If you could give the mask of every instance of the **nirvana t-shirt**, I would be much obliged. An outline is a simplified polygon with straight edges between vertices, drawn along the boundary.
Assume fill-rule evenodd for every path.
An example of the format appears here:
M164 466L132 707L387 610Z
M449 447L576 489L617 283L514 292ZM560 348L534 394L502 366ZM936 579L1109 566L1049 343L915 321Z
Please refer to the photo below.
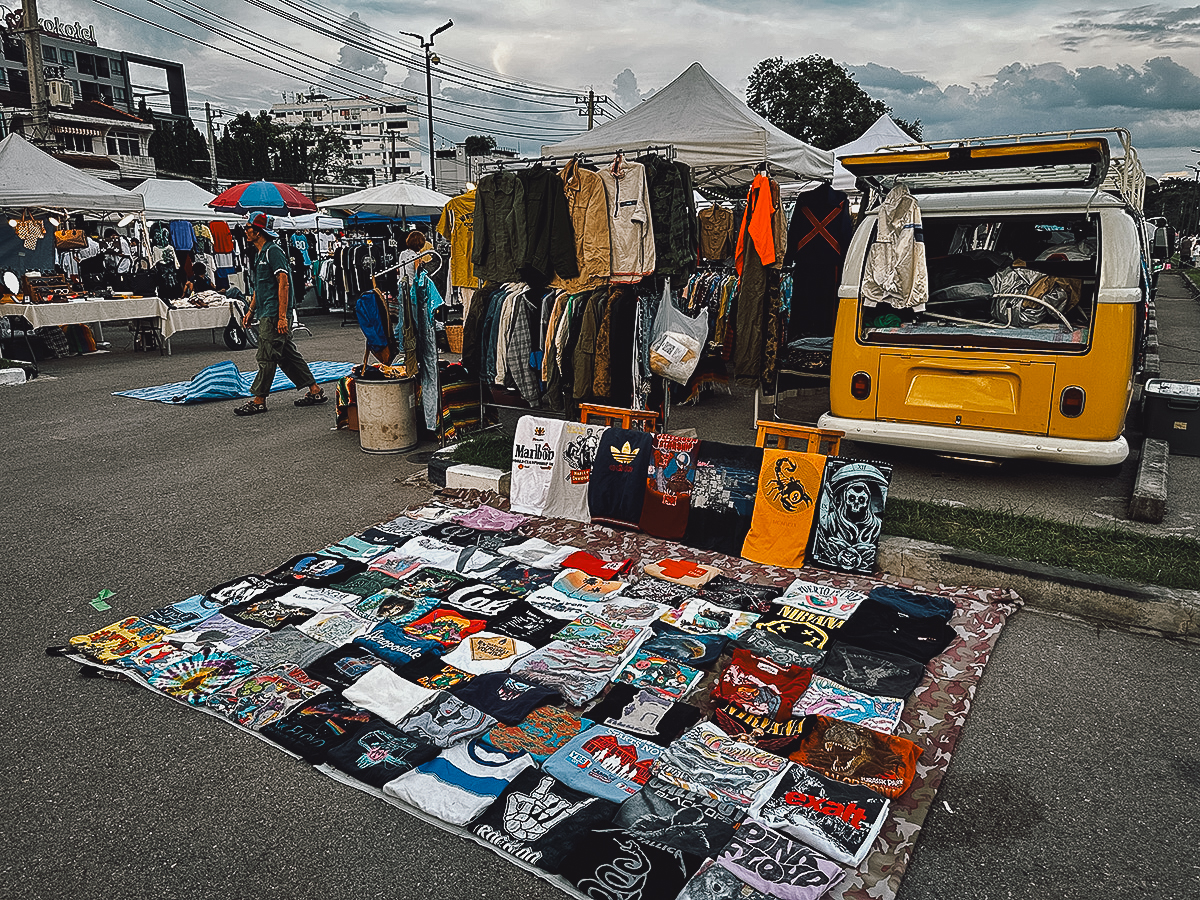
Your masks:
M506 725L517 725L537 707L557 701L560 694L555 688L540 685L508 673L491 673L476 677L451 689L451 694L490 715Z
M654 434L652 466L646 480L646 488L639 528L650 535L669 540L680 540L685 533L695 473L696 450L699 440L665 433Z
M341 581L366 569L366 563L333 555L311 553L296 556L267 573L267 577L281 583L293 585L298 582L318 586L329 585L336 581Z
M795 707L795 716L823 715L852 722L872 730L890 734L895 731L904 708L903 700L864 694L816 674Z
M261 734L314 764L323 762L329 749L348 739L350 735L372 721L382 723L381 719L347 701L338 693L331 691L316 696L299 706L283 718L263 727Z
M658 745L603 725L595 725L575 737L547 759L543 765L544 771L572 787L594 796L617 802L622 802L639 791L648 780L655 762L665 752Z
M780 596L781 590L774 586L742 581L723 575L717 575L702 587L702 596L718 605L762 614L767 611L771 602Z
M309 663L325 654L329 649L327 645L305 634L294 627L289 626L277 631L264 634L254 640L236 648L234 652L258 667L265 668L281 665L295 665L307 669Z
M480 736L497 724L495 719L445 691L439 691L427 702L397 723L398 730L414 734L442 749Z
M696 470L688 519L683 542L691 547L717 551L739 557L743 542L749 530L757 492L758 476L763 461L763 449L701 440L696 451Z
M694 634L683 631L660 621L653 624L654 636L644 643L641 649L647 652L677 660L698 669L708 669L720 658L729 640L727 636L720 634Z
M671 608L678 608L699 597L700 593L696 589L680 584L643 576L636 582L627 586L622 592L622 598L652 601Z
M483 630L466 637L451 651L443 657L445 663L474 675L507 671L515 662L535 649L532 645L508 636L487 630Z
M557 873L563 860L573 853L576 846L593 828L609 824L617 809L617 804L578 791L531 767L520 773L501 795L470 828L474 834L515 859L551 873Z
M614 684L601 701L587 713L598 724L605 725L665 747L700 720L702 713L700 709L689 704L674 701L659 692L637 688L627 684Z
M748 650L758 656L770 659L782 665L815 668L821 664L825 655L824 650L807 646L777 635L770 631L752 628L744 632L732 642L732 646Z
M636 529L640 520L645 493L645 483L653 458L653 434L633 429L608 428L601 437L599 449L593 464L588 494L588 501L592 522L618 527Z
M620 828L596 828L578 842L574 852L563 861L560 872L583 896L607 900L657 900L676 897L703 862L702 857L638 838Z
M812 669L782 666L742 649L734 649L730 663L722 672L712 692L713 699L733 704L749 713L779 721L793 717L794 706L804 694L812 676Z
M846 873L839 865L804 846L754 820L748 820L740 827L717 858L717 865L728 869L753 887L781 900L817 900L842 881Z
M855 611L866 595L853 590L815 583L802 579L796 579L785 591L779 603L812 613L842 619L846 619Z
M605 429L601 426L564 421L557 455L554 459L550 482L542 515L552 518L562 518L585 523L591 521L588 501L590 477L602 435Z
M397 673L402 677L420 686L436 690L447 690L469 680L474 676L445 663L441 657L433 653L425 653L413 661L397 668Z
M763 615L754 625L754 630L762 630L796 644L823 650L839 630L843 627L845 620L832 616L810 612L787 605L775 604L768 613Z
M814 714L804 718L804 732L796 748L789 756L791 760L844 783L866 787L889 798L897 798L907 790L916 774L916 763L923 749L908 739L874 731L847 721Z
M680 787L721 800L727 800L748 809L758 793L787 766L787 760L731 737L711 723L702 721L670 745L654 768L654 774Z
M650 653L643 649L638 651L617 676L616 681L640 688L650 689L663 694L673 700L678 700L687 695L692 688L704 675L703 671L684 665L675 659Z
M642 790L624 802L615 817L614 824L643 839L649 840L700 856L712 856L726 845L746 815L738 805L697 794L652 776Z
M483 738L490 745L509 752L527 752L540 763L595 722L590 719L583 718L567 709L560 706L545 705L534 710L518 725L512 726L496 724Z
M203 594L197 594L175 604L158 608L147 613L142 617L150 622L170 629L177 630L188 628L214 614L223 605Z
M877 547L882 528L882 517L892 470L889 464L831 457L826 465L811 542L810 562L819 567L871 575L876 567Z
M245 602L262 596L285 592L287 587L272 579L261 575L248 575L217 585L205 593L218 606Z
M489 629L527 643L535 647L543 646L552 639L552 635L562 627L562 620L544 612L524 600L518 600L496 617L489 617L488 622Z
M548 499L555 460L562 450L564 420L542 418L531 416L523 416L518 420L513 441L510 495L510 508L515 512L539 516L544 515Z
M408 636L400 625L386 621L377 625L370 631L355 638L353 643L364 648L379 657L392 666L398 668L430 652L435 652L440 655L444 648L436 642L416 639Z
M384 788L385 795L414 807L452 825L465 826L486 810L521 772L535 764L528 754L509 754L491 747L477 739L464 744L458 744L442 751L440 755L390 782Z
M81 654L102 664L111 664L143 647L158 643L169 633L169 629L137 616L131 616L89 634L72 637L67 644L72 651Z
M380 716L389 722L396 723L434 696L436 692L410 682L383 666L376 666L343 691L343 696L351 702Z
M824 455L767 449L764 453L758 481L758 488L751 526L741 550L743 557L759 563L798 569L804 564L805 550L811 529L826 459Z
M203 705L210 696L235 681L252 674L256 666L231 652L210 647L206 647L181 659L172 662L148 677L149 686L192 705Z
M764 794L752 809L753 815L771 828L792 836L844 865L857 866L867 855L887 817L890 803L885 797L865 787L845 784L831 779L803 766L791 765L769 793Z
M237 724L256 731L280 719L297 706L324 692L325 686L312 678L301 668L293 664L280 664L259 671L229 685L211 695L206 704L207 708L225 716Z
M820 675L860 692L877 696L905 698L914 690L926 673L924 664L899 654L868 650L834 640L827 649L825 657L817 671Z
M742 739L761 749L783 756L797 743L802 733L803 719L786 719L778 721L768 716L763 716L747 712L731 702L714 709L713 716L714 723L732 737Z
M346 741L331 749L327 755L327 763L356 779L374 787L379 788L415 767L436 757L440 751L438 747L411 733L404 732L395 726L384 723L373 723L361 728Z
M900 654L925 664L945 650L957 635L952 626L937 618L909 616L868 596L837 632L836 637L840 641L871 650Z
M332 688L343 688L348 687L376 666L385 664L383 660L363 646L352 643L332 650L322 645L328 652L306 665L306 671L313 677Z

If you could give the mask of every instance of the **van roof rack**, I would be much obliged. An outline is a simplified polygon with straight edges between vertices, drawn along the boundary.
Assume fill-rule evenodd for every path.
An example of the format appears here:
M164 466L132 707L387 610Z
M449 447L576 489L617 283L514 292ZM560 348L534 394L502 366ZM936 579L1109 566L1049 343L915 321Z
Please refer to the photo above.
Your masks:
M841 163L882 195L899 180L915 192L935 192L1060 187L1087 187L1111 192L1140 212L1144 202L1146 177L1127 128L1105 128L1014 134L918 142L885 146L870 154L858 154L841 158ZM1120 155L1110 154L1110 138L1114 135L1121 148Z

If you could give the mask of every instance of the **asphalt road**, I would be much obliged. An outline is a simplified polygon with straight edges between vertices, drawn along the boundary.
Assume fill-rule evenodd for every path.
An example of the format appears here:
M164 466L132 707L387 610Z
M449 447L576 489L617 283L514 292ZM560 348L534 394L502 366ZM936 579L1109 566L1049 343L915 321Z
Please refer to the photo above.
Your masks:
M180 408L111 396L117 390L187 379L205 365L232 356L202 333L176 336L174 357L132 353L130 335L110 326L111 353L47 362L42 377L25 386L0 388L6 577L0 585L2 732L0 739L0 897L213 898L489 898L517 900L561 895L513 866L308 769L247 734L126 682L80 678L77 667L43 652L69 638L343 537L428 496L423 461L361 453L355 433L333 431L331 406L297 410L276 394L267 416L234 419L229 402ZM1200 718L1200 651L1194 646L1021 612L1011 620L985 676L949 776L942 788L900 897L950 900L1192 896L1200 873L1191 850L1200 842ZM334 319L314 317L299 346L309 359L357 360L362 336ZM735 397L679 412L678 428L692 415L702 435L724 436L733 411L753 417ZM103 587L116 592L106 612L88 604ZM232 355L247 370L250 353Z

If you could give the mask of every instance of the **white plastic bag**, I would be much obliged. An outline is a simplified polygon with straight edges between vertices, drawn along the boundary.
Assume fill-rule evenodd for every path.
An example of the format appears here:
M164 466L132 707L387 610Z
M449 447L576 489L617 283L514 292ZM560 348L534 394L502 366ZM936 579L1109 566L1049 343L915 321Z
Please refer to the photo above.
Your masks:
M650 350L649 365L654 373L680 384L685 384L696 369L708 335L708 310L703 308L697 317L691 318L677 308L671 298L668 281L664 286L663 294L654 323L653 339Z

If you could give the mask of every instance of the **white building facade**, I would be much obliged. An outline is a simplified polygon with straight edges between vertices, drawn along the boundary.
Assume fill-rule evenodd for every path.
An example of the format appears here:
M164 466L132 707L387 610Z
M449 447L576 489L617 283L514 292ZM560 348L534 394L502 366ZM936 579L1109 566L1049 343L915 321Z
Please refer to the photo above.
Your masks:
M273 104L271 110L275 122L294 127L307 120L317 130L335 129L344 136L349 146L347 162L358 174L369 176L371 183L380 183L398 179L424 171L424 159L420 146L419 110L410 99L396 96L377 98L332 98L322 94L311 93L306 95L294 95L289 102Z

